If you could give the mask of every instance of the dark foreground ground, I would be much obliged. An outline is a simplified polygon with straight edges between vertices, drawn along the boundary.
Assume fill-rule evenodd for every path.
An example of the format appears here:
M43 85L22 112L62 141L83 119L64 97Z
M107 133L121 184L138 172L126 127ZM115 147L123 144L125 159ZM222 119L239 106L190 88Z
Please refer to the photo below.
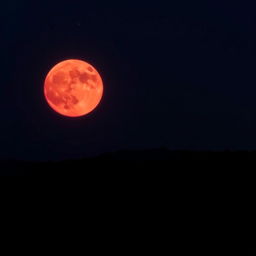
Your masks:
M256 254L256 249L254 248L249 248L248 251L248 256L255 256Z
M180 151L172 151L160 149L159 150L137 151L121 151L113 153L109 153L93 158L88 158L76 160L70 160L51 162L29 162L17 160L2 160L0 163L0 175L5 176L14 176L19 175L24 176L63 176L72 175L76 176L99 175L113 174L115 177L119 175L125 176L126 175L156 175L177 174L181 175L194 174L206 175L213 178L220 175L220 174L226 178L230 175L252 176L256 171L256 152L250 152L246 151L234 152L229 151L223 152L202 152Z

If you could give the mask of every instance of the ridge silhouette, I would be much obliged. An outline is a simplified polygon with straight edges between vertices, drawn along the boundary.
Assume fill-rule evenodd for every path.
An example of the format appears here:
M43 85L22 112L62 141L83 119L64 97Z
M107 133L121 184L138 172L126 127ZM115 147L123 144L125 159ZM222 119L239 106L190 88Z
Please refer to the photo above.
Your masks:
M151 150L123 150L115 152L107 153L94 157L78 159L74 159L59 161L41 161L43 162L16 160L4 160L0 161L0 175L21 175L44 176L58 176L73 175L86 176L92 174L96 171L102 173L118 173L119 176L123 173L137 173L137 175L141 175L146 172L148 173L159 173L180 174L181 170L184 174L188 174L202 172L206 175L220 173L224 175L231 172L234 173L241 171L247 170L254 172L256 165L256 151L174 151L166 149L153 149Z

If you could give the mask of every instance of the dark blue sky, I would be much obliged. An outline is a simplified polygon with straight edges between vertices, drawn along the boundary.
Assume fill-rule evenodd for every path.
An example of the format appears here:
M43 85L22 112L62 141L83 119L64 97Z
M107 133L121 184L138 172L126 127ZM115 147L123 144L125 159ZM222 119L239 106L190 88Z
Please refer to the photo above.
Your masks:
M87 156L122 149L144 149L158 147L166 147L171 149L216 150L256 149L256 104L255 100L256 90L255 62L256 52L256 22L255 14L256 4L249 5L241 1L187 1L154 2L144 1L112 3L108 1L88 1L67 2L46 1L42 4L16 1L1 4L1 67L2 81L0 89L0 95L2 114L0 130L0 158L53 159ZM68 58L76 58L83 59L93 64L102 75L105 90L102 102L98 108L88 116L76 119L65 118L51 111L43 97L43 84L45 76L53 65Z

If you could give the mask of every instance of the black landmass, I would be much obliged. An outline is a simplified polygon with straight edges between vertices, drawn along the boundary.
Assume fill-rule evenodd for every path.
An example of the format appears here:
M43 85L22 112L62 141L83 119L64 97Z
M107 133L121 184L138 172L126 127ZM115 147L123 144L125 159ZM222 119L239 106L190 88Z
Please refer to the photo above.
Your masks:
M248 251L248 256L255 256L256 254L256 248L249 248Z
M99 156L89 158L58 161L39 162L15 160L2 160L0 163L0 176L74 176L103 175L111 174L115 177L119 175L141 175L139 176L155 174L159 175L168 173L171 174L187 175L196 174L200 172L200 176L205 175L214 177L218 174L226 177L237 175L245 175L246 172L250 175L256 173L256 151L225 151L221 152L207 151L172 151L165 149L153 149L155 150L121 151L103 154Z

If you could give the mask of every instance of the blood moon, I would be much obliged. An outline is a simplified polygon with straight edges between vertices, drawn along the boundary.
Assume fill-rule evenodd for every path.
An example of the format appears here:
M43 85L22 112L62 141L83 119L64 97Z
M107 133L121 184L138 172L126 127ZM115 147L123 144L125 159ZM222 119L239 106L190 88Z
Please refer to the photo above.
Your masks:
M73 59L69 59L61 62L54 66L49 72L46 77L44 85L44 94L47 101L51 108L60 114L66 116L73 117L77 117L85 115L94 110L99 103L102 97L103 93L103 83L101 78L99 74L95 68L87 62L79 60Z

